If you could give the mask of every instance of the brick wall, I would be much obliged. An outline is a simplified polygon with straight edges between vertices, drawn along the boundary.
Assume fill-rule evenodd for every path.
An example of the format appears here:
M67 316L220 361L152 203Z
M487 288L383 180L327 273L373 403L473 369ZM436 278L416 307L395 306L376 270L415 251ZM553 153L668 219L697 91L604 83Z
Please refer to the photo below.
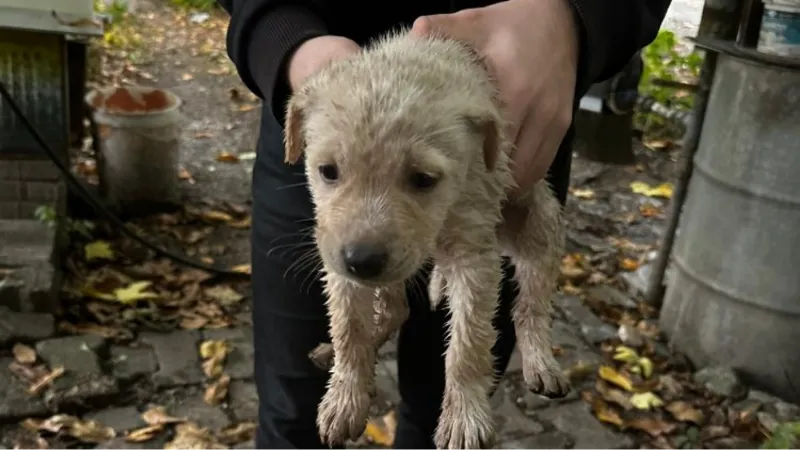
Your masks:
M54 205L65 196L65 186L60 173L55 165L49 160L18 158L0 155L0 219L33 219L36 208L42 205Z

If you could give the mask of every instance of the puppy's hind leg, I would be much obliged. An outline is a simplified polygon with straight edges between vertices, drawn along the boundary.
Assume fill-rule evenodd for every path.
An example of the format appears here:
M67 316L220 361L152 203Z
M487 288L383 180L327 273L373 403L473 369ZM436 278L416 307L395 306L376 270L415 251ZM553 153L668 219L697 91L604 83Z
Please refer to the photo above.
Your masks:
M527 218L521 226L512 230L506 227L501 228L501 238L515 265L516 279L519 286L519 294L515 302L513 314L518 345L523 361L523 373L526 384L531 391L552 398L564 397L569 391L570 386L552 352L551 328L552 322L552 297L555 293L561 253L563 247L564 237L560 206L544 183L538 183L530 197L526 198L519 206L527 209Z

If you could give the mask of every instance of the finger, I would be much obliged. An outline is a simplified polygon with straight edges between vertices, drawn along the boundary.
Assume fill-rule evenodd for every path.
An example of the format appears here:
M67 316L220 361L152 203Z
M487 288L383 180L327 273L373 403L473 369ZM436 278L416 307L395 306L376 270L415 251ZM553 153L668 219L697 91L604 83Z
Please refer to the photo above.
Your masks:
M541 114L530 114L523 124L516 144L516 149L512 156L513 164L514 178L518 188L509 195L513 196L532 187L537 182L545 177L566 132L566 129L562 130L559 121L551 116L545 116Z
M448 31L451 31L455 27L452 22L453 22L451 14L441 14L439 15L422 16L415 20L410 31L410 35L418 37L424 37L436 33L441 33L447 35L449 35Z

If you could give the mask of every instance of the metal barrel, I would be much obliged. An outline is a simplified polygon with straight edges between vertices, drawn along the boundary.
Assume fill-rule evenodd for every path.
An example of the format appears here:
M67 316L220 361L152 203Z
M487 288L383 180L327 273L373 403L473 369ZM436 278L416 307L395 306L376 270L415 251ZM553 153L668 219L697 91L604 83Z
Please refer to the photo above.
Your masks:
M703 129L675 246L660 322L673 347L687 354L697 365L724 364L733 367L748 381L761 388L795 401L800 400L800 71L755 63L720 53L711 90Z

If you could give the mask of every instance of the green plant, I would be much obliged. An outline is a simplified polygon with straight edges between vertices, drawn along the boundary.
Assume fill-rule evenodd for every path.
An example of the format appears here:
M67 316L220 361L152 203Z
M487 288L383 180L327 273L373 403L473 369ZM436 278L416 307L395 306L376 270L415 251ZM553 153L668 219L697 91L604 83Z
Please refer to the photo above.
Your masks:
M174 5L179 7L205 11L213 9L219 6L216 0L170 0Z
M788 449L800 447L800 422L786 422L778 425L773 431L770 437L761 445L760 449Z
M47 225L50 228L55 228L59 221L59 217L55 209L52 205L42 205L37 207L34 213L36 219ZM85 220L75 220L70 218L66 218L66 231L69 233L75 233L91 240L91 232L94 228L94 224L92 222Z
M693 82L698 78L703 61L703 57L697 51L683 52L679 51L679 41L673 32L666 30L661 30L653 42L642 50L643 70L639 87L640 95L651 97L660 103L672 109L688 111L692 108L694 96L689 93L671 88L658 85L656 80L664 80L670 82ZM652 114L646 113L637 116L637 124L646 132L663 128L665 124L661 118Z
M123 0L113 0L109 3L104 0L94 0L94 10L99 13L108 15L110 19L111 27L120 23L124 20L127 13L127 3Z

